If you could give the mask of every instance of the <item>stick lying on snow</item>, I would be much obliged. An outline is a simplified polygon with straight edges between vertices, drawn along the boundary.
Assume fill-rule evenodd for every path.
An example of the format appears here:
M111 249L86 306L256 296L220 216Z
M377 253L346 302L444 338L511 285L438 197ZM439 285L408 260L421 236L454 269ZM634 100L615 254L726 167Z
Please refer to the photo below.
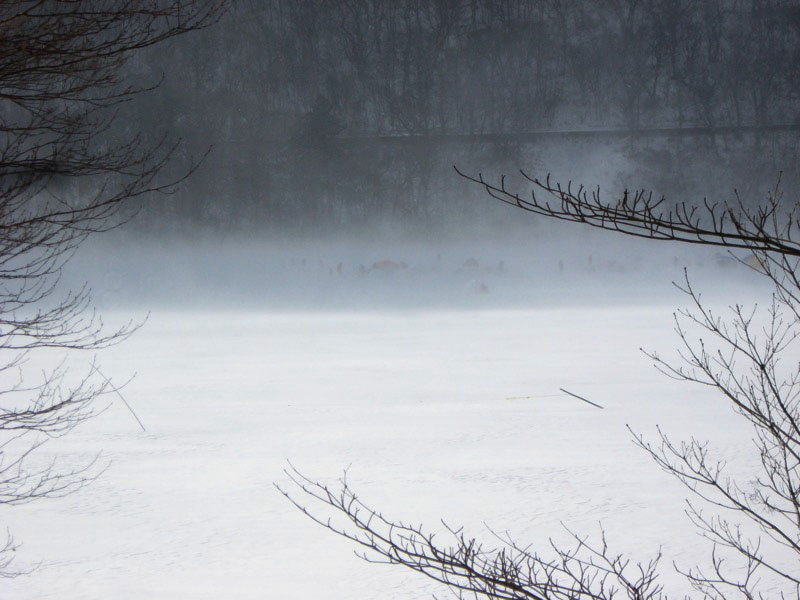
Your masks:
M102 373L96 365L92 366L93 371L97 372L107 383L110 387L112 391L116 393L125 405L141 427L142 431L146 431L145 427L142 422L133 410L129 403L124 398L118 388L114 386L112 382Z
M549 398L560 397L566 394L581 400L591 405L600 409L603 409L604 407L583 397L568 391L563 388L559 388L559 390L564 393L556 394L544 394L540 395L518 396L505 397L506 400L523 400L532 399Z
M562 388L558 388L564 393L574 397L587 403L600 409L603 409L604 407L587 399L566 390Z

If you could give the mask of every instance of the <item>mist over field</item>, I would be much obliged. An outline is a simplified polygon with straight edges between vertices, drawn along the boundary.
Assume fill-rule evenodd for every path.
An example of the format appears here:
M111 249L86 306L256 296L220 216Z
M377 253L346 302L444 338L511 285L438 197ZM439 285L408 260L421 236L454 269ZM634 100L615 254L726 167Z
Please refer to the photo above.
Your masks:
M88 377L105 383L91 419L38 447L30 465L90 475L75 492L0 509L19 546L13 563L25 573L0 581L0 599L410 599L450 593L416 572L362 561L345 540L310 520L275 488L293 489L286 468L333 486L345 471L360 500L393 521L420 524L448 540L447 523L498 547L507 533L545 555L571 531L597 537L602 527L615 551L645 562L662 552L659 574L669 596L693 592L676 568L709 567L710 550L684 513L687 491L632 443L632 434L708 440L737 477L751 484L759 462L752 452L753 434L714 387L693 385L652 368L658 357L681 361L681 337L710 336L693 322L676 328L675 311L697 306L685 287L695 289L713 314L730 320L737 305L768 307L775 291L757 247L702 233L684 242L616 232L612 220L561 214L557 189L583 190L622 215L635 197L662 201L650 215L701 214L699 225L723 228L703 211L713 206L755 211L773 199L796 208L800 169L800 8L785 0L688 2L414 1L236 2L196 31L136 48L120 66L119 81L147 89L113 105L114 117L79 147L116 148L130 139L165 151L147 195L134 187L116 214L90 226L57 278L59 294L85 289L108 330L132 322L135 332L105 349L40 348L0 373L14 393L49 369L64 368L64 391ZM70 176L54 169L47 198L91 198L106 193L106 175ZM513 196L548 204L549 217L514 206ZM787 344L779 368L797 364L797 345ZM768 311L751 321L768 338ZM764 591L778 594L781 585L765 576ZM139 165L108 174L124 181Z
M529 227L498 236L441 237L404 239L386 234L385 238L345 236L287 238L227 237L223 239L154 239L144 243L122 235L108 245L104 240L87 244L65 275L77 285L88 280L99 308L114 311L204 310L291 311L373 311L475 309L532 309L565 306L589 308L655 304L672 310L674 284L684 282L684 269L710 297L746 299L764 287L762 280L736 259L747 260L749 254L663 244L654 248L649 241L622 239L604 232L586 231L576 240L570 225L543 226L532 219Z

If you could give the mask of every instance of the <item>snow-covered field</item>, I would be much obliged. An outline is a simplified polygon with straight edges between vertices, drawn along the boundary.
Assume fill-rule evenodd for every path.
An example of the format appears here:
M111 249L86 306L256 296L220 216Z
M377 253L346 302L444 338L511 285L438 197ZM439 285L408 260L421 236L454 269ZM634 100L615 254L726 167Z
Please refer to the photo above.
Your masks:
M485 524L543 547L548 537L563 535L562 522L575 530L596 533L601 522L614 546L647 560L661 548L666 582L673 580L671 559L687 566L706 555L706 548L682 514L683 491L632 445L626 423L652 437L656 423L678 436L710 437L733 456L743 452L742 432L727 406L710 392L666 379L654 370L638 347L672 351L671 310L683 300L675 295L654 306L391 312L156 312L131 340L102 354L102 370L117 382L139 373L123 392L148 429L144 434L122 404L111 396L109 410L66 437L50 443L45 452L77 465L99 452L110 468L93 484L69 497L3 509L4 520L20 543L16 566L40 565L32 574L1 582L2 599L225 599L302 598L356 600L429 597L435 586L397 567L367 565L353 555L351 545L306 519L276 491L288 459L310 477L334 481L349 465L348 479L364 501L389 516L438 528L441 518L491 542ZM558 392L561 386L604 406L603 411Z

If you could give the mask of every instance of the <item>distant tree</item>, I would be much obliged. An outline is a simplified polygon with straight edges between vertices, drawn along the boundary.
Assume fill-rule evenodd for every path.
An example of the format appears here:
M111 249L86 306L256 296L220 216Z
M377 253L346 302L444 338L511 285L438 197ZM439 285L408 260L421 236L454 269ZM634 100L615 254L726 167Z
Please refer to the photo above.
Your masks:
M154 193L166 193L190 173L192 166L177 176L165 176L176 146L163 138L161 142L147 145L137 131L125 138L116 109L158 81L139 86L126 82L125 65L132 53L215 22L226 8L226 0L82 1L8 0L0 1L0 504L11 505L70 493L98 475L94 464L63 468L59 463L35 461L36 450L49 438L66 434L97 411L97 399L112 386L92 363L84 376L75 377L63 363L38 379L23 365L46 350L96 350L124 340L136 327L132 323L109 331L93 309L88 288L64 291L57 285L65 263L88 236L116 227L132 214L140 200ZM18 574L10 565L14 544L9 538L4 550L0 549L0 577Z
M507 188L503 179L496 183L465 175L495 198L535 214L643 238L722 247L734 251L739 262L767 278L772 283L772 300L765 312L733 305L724 319L704 304L687 277L681 286L692 306L676 317L682 362L674 364L653 353L649 355L663 372L676 379L714 388L752 428L755 445L751 447L759 472L743 480L727 470L725 459L696 438L676 443L661 431L655 444L633 432L633 441L669 474L685 485L692 497L687 514L711 544L710 571L695 567L683 573L693 588L705 598L720 600L739 596L749 600L777 590L781 597L797 597L800 583L797 567L800 556L800 360L788 349L800 332L800 207L797 202L782 202L778 187L760 208L750 209L737 199L734 203L667 206L665 200L643 191L625 193L616 202L606 203L597 193L528 177L536 192L524 198ZM319 483L290 468L287 472L295 486L281 490L301 511L328 529L355 542L366 560L404 565L450 587L457 597L546 600L609 600L617 595L635 600L664 597L658 579L658 556L637 562L610 550L603 533L597 541L575 533L572 545L537 548L497 534L494 540L501 548L489 550L459 529L451 529L451 541L441 541L424 528L388 518L361 502L345 479L337 487ZM707 338L694 338L688 329L697 325Z

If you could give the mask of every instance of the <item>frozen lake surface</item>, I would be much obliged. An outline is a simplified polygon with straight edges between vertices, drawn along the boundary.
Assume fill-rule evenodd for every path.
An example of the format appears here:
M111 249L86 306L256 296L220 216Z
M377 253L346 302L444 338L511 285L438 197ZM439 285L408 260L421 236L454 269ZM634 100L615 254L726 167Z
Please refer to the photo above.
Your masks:
M310 477L334 481L349 465L349 480L364 501L388 516L437 528L441 518L491 542L484 523L544 548L548 536L562 536L561 521L576 530L596 534L601 521L615 547L647 560L661 548L666 582L673 580L671 560L688 565L706 556L706 549L682 513L683 491L633 446L626 424L654 438L656 423L680 438L695 433L734 455L742 451L742 431L727 406L711 392L664 378L638 349L642 346L669 354L675 346L670 314L681 298L670 297L663 306L455 311L290 313L225 312L153 313L144 328L125 344L100 354L102 369L117 382L139 373L123 392L148 429L144 434L122 404L112 398L106 412L63 439L51 441L45 452L77 465L99 452L110 467L96 482L70 497L3 509L6 522L21 543L16 566L40 565L33 574L2 582L2 599L219 599L307 598L356 600L429 597L436 586L397 567L367 565L353 555L351 545L309 521L276 492L288 459ZM602 411L558 392L561 386L606 407Z

